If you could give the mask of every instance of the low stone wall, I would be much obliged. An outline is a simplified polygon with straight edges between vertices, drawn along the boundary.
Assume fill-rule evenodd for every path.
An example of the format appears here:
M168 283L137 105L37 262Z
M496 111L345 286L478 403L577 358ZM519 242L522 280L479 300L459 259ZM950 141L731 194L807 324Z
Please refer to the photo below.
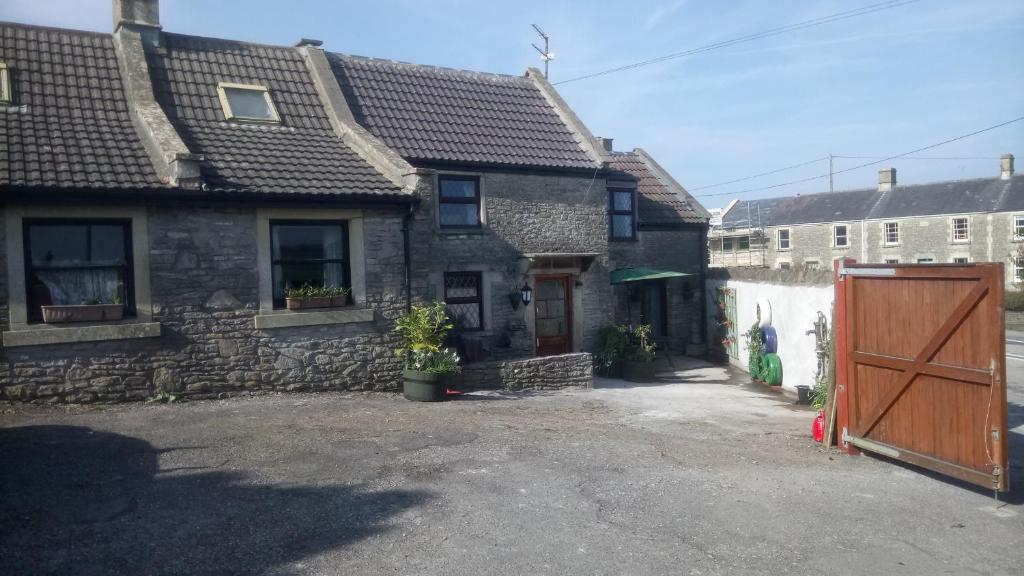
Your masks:
M462 372L452 378L451 387L461 389L509 389L513 390L532 389L557 389L569 387L592 387L593 380L592 357L590 353L575 353L562 355L511 360L478 363L464 366Z

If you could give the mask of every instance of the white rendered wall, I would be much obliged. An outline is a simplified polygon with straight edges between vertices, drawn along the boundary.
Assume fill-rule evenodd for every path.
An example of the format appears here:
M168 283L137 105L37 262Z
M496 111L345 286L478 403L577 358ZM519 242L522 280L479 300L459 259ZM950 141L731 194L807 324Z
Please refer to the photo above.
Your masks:
M778 353L783 367L783 387L794 391L797 385L813 386L817 363L815 352L814 324L819 310L825 315L831 332L831 312L834 293L832 286L785 285L733 280L710 280L707 285L712 294L720 287L725 286L736 290L737 322L737 332L739 336L739 358L730 360L735 365L747 371L747 347L743 335L752 325L756 318L756 303L759 298L767 298L772 308L772 324L776 330L778 338ZM709 311L709 318L714 318L717 311L713 299L709 298L712 307Z

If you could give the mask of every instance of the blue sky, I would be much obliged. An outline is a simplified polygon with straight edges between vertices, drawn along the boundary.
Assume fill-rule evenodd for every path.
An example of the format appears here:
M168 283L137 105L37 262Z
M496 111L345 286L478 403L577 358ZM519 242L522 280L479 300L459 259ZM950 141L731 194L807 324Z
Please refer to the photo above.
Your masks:
M685 186L692 189L833 154L884 156L897 154L1024 115L1024 2L1017 0L922 0L907 6L625 72L556 86L595 135L614 137L617 149L645 148ZM541 64L530 43L537 40L529 24L538 23L552 38L552 82L871 4L877 1L792 0L760 1L666 0L621 2L530 0L495 2L459 0L418 1L236 0L161 0L162 20L165 30L288 45L302 36L323 39L328 50L444 66L513 74ZM1024 169L1024 121L920 154L930 156L983 156L985 160L894 160L901 184L996 175L1000 153L1013 152ZM110 0L6 0L0 4L0 20L110 31ZM821 174L828 169L824 161L803 168L733 185L693 191L697 195L744 190ZM836 176L836 188L874 187L878 165ZM828 183L823 180L741 195L751 198L823 191ZM720 207L735 196L700 197L706 207ZM837 170L865 162L838 158Z

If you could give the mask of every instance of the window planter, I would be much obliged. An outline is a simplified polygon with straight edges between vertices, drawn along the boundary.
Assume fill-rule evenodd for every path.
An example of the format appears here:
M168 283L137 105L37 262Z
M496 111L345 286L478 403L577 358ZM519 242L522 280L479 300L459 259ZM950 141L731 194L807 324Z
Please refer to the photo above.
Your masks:
M94 305L61 305L41 306L44 322L49 324L79 322L113 321L122 320L124 313L124 304L96 304Z
M348 307L348 295L345 296L332 296L301 298L286 298L286 308L289 310L298 310L311 309Z

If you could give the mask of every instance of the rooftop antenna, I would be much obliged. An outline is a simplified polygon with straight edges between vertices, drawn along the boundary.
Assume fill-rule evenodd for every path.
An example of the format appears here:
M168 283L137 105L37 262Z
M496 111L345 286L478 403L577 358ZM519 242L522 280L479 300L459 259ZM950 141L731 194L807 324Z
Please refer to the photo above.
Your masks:
M532 24L532 26L538 34L544 41L544 48L542 49L532 42L531 46L540 53L541 58L544 62L544 74L546 79L549 78L549 62L554 59L554 54L549 51L549 36L542 31L536 24Z

